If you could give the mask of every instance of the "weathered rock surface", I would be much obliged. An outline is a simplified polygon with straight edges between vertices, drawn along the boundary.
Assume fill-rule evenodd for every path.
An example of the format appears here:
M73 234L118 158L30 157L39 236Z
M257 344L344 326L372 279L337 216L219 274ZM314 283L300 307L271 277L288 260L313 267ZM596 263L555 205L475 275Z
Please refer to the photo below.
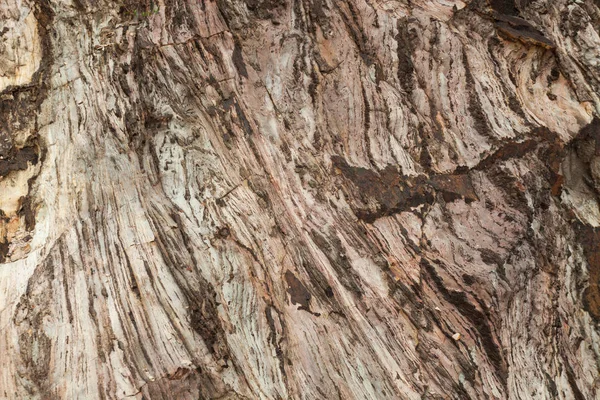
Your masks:
M0 397L10 399L578 399L600 399L600 96L600 3L596 0L154 0L2 0L0 8Z

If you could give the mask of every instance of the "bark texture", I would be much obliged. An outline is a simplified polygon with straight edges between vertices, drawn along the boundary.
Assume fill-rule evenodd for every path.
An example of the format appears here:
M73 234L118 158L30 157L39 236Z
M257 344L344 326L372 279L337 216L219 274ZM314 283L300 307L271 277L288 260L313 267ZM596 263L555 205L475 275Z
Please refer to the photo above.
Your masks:
M17 399L600 399L600 118L600 2L594 0L22 0L0 0L0 398Z

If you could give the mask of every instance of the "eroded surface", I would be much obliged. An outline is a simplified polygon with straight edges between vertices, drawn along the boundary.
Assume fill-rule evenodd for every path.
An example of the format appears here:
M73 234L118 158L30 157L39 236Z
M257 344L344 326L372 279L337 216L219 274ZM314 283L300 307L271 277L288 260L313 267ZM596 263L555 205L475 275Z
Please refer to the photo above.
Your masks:
M176 398L508 399L593 399L599 396L598 363L599 278L598 251L600 153L598 143L600 11L594 1L569 2L298 0L290 1L48 1L0 3L3 58L0 67L0 334L0 398Z

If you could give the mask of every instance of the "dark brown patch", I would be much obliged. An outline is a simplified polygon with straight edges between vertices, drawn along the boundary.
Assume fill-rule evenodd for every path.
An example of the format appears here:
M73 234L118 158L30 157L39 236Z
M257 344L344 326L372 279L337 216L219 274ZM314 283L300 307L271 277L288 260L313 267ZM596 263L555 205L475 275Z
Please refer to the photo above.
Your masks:
M334 297L334 293L332 288L329 286L325 289L325 293L328 298L330 298Z
M497 253L493 251L488 249L482 248L483 249L479 249L480 255L483 262L489 265L496 265L501 266L504 261L501 256Z
M518 15L518 9L516 8L514 0L487 0L492 9L497 12L508 15Z
M554 138L552 142L547 146L538 150L538 158L545 161L547 169L546 177L551 187L550 191L553 196L558 196L562 190L563 185L565 182L565 178L560 172L561 165L566 155L564 144L558 138Z
M38 161L38 150L32 146L21 149L17 149L13 148L11 152L2 156L5 158L0 159L0 177L6 176L13 171L19 171L27 169L29 164L36 165Z
M312 297L310 293L299 279L290 271L286 271L285 275L285 279L288 285L287 291L290 295L290 299L293 304L298 304L300 305L299 309L302 310L310 311L310 306L309 304Z
M276 12L282 11L280 10L287 5L287 0L245 0L246 5L249 11L256 17L260 19L270 19L274 18Z
M0 242L0 263L1 263L5 262L7 255L8 257L9 249L9 243L1 241Z
M35 210L33 205L31 196L27 195L27 196L20 198L20 206L18 215L24 219L25 223L25 227L28 231L32 231L35 226ZM30 189L32 182L29 182Z
M444 175L440 174L432 177L430 181L435 190L441 192L443 197L446 202L451 202L459 199L463 199L468 203L478 200L478 198L472 185L471 178L466 174Z
M381 217L390 215L416 207L422 204L433 204L434 196L432 188L425 184L426 179L422 177L410 179L399 174L395 168L388 167L379 173L365 168L351 166L342 158L335 155L332 159L334 167L341 171L341 174L355 186L356 190L353 197L359 200L359 204L355 204L354 210L358 218L370 223ZM376 210L368 205L373 199L377 202Z
M484 171L488 169L493 165L499 162L505 161L516 158L521 158L528 153L536 149L539 143L534 139L528 139L521 142L509 141L504 144L492 154L482 160L473 168L475 169Z
M575 231L579 242L583 248L584 254L588 263L589 282L587 287L583 293L583 304L584 308L596 321L600 322L600 229L578 222L575 226Z
M368 169L350 166L344 159L335 155L332 159L334 167L348 180L353 184L352 199L351 203L358 218L370 223L374 222L378 218L409 210L424 204L433 204L435 200L435 194L440 193L446 201L450 202L460 199L470 202L478 199L471 182L471 178L467 173L447 174L434 174L430 179L423 175L412 177L402 175L394 168L390 166L378 172ZM373 202L377 204L374 209Z
M412 52L411 37L409 31L407 18L397 20L397 28L398 32L396 36L398 64L397 77L402 87L407 93L411 93L414 87L414 65L412 61Z
M547 38L537 29L527 21L517 17L499 14L498 13L494 15L495 23L495 27L503 38L514 41L518 41L528 45L535 45L543 47L547 49L552 49L556 47L553 41Z
M560 175L557 175L556 180L552 183L551 192L552 196L559 196L562 190L565 180L564 181L564 176Z
M227 227L220 227L218 231L218 235L219 237L224 239L230 236L230 229Z
M248 74L244 60L241 47L236 39L234 46L234 50L232 56L232 60L237 71L239 75L245 78L248 78Z
M330 29L330 22L328 14L324 11L328 10L326 2L323 0L312 0L310 7L310 13L311 21L313 21L320 27L322 32L327 36ZM314 34L315 32L315 27L311 25L311 33Z
M600 156L600 118L594 116L594 119L580 131L578 135L573 141L571 146L576 150L578 155L584 162L589 163L593 156Z

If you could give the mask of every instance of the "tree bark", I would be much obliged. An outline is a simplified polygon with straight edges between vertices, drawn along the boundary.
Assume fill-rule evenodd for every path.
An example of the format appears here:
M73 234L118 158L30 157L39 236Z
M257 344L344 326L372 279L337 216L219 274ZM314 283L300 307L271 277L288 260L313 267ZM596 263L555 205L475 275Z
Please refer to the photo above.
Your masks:
M0 398L19 399L600 399L600 118L600 2L590 0L2 0L0 4Z

